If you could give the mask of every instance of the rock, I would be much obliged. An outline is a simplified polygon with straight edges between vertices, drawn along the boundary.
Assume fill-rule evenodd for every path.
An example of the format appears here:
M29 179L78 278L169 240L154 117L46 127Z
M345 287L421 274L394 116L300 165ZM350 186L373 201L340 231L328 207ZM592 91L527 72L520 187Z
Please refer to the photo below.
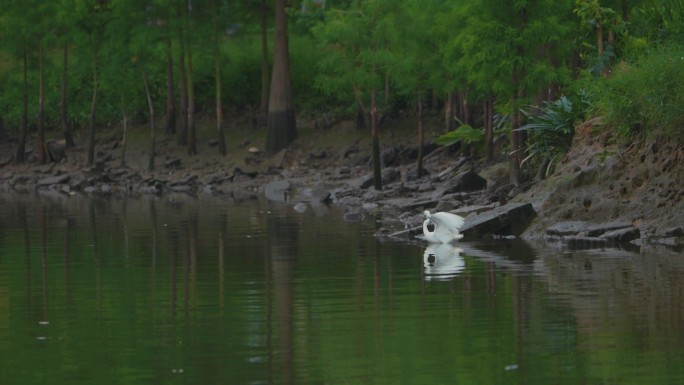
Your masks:
M590 224L584 221L566 221L557 223L551 226L546 229L546 234L553 236L563 236L576 235L587 228Z
M423 234L423 230L422 225L406 229L396 232L382 231L384 232L376 232L375 236L384 236L393 238L404 239L413 239L417 236Z
M487 186L487 181L476 173L472 171L468 170L457 175L446 182L446 187L441 191L441 195L459 192L468 192L484 190Z
M188 185L174 184L169 187L170 190L176 192L190 192L192 189L192 187Z
M188 175L178 180L174 181L170 183L170 186L180 186L178 185L190 186L194 185L198 177L195 175Z
M53 185L56 184L60 184L65 183L69 181L70 177L68 174L63 174L61 175L53 176L44 178L40 180L36 183L36 187Z
M401 173L395 168L385 168L381 173L382 182L384 186L388 185L397 181L401 179Z
M9 185L13 186L18 185L26 184L27 182L31 180L31 177L27 175L21 174L12 177L9 181Z
M306 187L297 191L297 200L308 201L318 204L322 203L327 204L331 201L331 194L328 190L321 188L312 188Z
M52 162L58 163L62 161L62 160L67 161L66 152L66 141L63 139L59 140L50 140L45 143L45 147L47 158Z
M100 191L103 193L111 193L113 189L113 187L112 185L108 183L105 183L100 186Z
M463 204L459 201L454 199L450 199L446 200L442 200L438 201L438 202L434 209L436 211L452 211L462 205Z
M371 174L366 176L362 179L359 187L362 189L367 189L373 186L374 184L374 176Z
M181 166L181 160L178 158L172 158L174 159L170 159L165 162L165 168L169 168L173 169L180 168Z
M47 163L47 164L42 165L35 168L34 172L43 175L52 173L53 169L55 168L55 164L51 163Z
M97 187L95 186L89 185L91 186L85 186L87 187L83 188L83 192L89 194L95 193L97 191Z
M302 202L298 203L293 207L295 211L299 212L297 213L302 213L306 212L307 208L308 208L306 204Z
M527 227L532 220L536 215L531 203L510 203L490 211L484 212L475 216L468 217L464 226L461 230L465 237L479 237L487 235L512 235L519 236Z
M274 181L267 183L264 187L264 194L267 199L272 201L281 202L287 202L290 200L291 192L291 183L286 180L280 180L278 181Z
M202 179L202 183L206 185L217 184L230 180L230 178L224 171L220 171L212 174L207 175Z
M492 203L487 205L473 205L463 206L453 210L453 214L454 213L463 217L467 217L469 215L473 214L477 214L491 210L496 209L496 204Z
M604 239L611 243L627 243L640 238L640 230L636 228L629 226L629 227L611 230L600 235L598 239Z
M401 173L397 169L393 168L387 168L381 171L381 177L382 185L385 186L399 180L401 177ZM375 179L372 173L363 177L360 182L360 189L367 189L374 186Z
M349 212L344 214L343 218L345 221L352 222L356 222L360 221L364 219L364 214L360 212Z
M680 227L672 227L674 228L669 228L664 230L663 232L663 236L666 237L679 237L684 235L684 230Z
M603 247L608 245L621 244L627 243L640 238L640 230L625 222L613 221L600 224L594 224L583 221L569 221L567 222L559 222L547 228L546 233L553 239L557 239L566 243L569 247L576 248L588 248Z
M630 223L622 222L609 222L600 224L588 226L582 233L588 237L596 237L608 232L625 229L632 227Z
M247 165L243 165L238 167L238 166L234 167L232 177L234 179L238 176L243 175L252 178L256 177L259 173L258 168Z

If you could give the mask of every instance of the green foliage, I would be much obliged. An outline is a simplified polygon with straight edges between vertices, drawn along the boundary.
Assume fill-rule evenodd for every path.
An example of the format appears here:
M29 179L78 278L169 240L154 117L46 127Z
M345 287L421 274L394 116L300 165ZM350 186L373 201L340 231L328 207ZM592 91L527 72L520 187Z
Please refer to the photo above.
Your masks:
M467 124L463 124L456 129L440 136L435 141L435 143L447 146L460 142L466 145L481 143L484 141L484 130L480 129L476 129Z
M575 125L584 118L586 104L580 94L580 103L573 104L570 99L564 96L554 102L544 102L541 107L531 106L522 110L528 123L520 127L515 131L527 131L530 136L526 150L528 155L522 162L535 161L540 162L545 169L544 173L548 175L553 168L555 160L570 148Z
M222 69L222 82L224 102L239 109L252 105L257 105L260 95L260 88L255 86L261 84L261 51L260 44L255 36L254 38L235 40L231 39L221 46L225 64Z
M616 129L619 134L626 137L639 136L673 138L681 141L684 136L684 82L680 81L684 78L684 46L665 46L654 51L633 64L625 64L613 72L612 76L597 83L592 90L594 108L593 113L603 116L608 127Z
M319 63L319 74L315 78L316 86L324 92L340 98L348 95L360 99L366 99L371 89L381 89L398 59L392 49L392 42L398 41L399 29L396 20L398 9L391 0L374 0L372 1L354 1L348 10L329 10L325 22L318 25L312 31L325 54ZM350 105L355 99L348 98Z
M468 106L476 106L486 98L493 98L502 118L550 90L567 94L580 82L591 92L596 113L604 115L609 123L624 135L645 134L676 136L681 134L682 78L681 45L671 44L684 38L684 3L678 0L639 0L622 9L622 2L589 0L562 2L550 0L517 0L505 2L493 0L405 0L400 8L391 0L348 0L328 2L325 10L311 7L302 13L301 2L293 2L289 9L292 86L297 113L324 114L334 111L351 115L358 102L368 106L371 88L378 91L379 107L389 109L415 105L416 98L458 92L467 98ZM113 125L120 120L123 100L130 115L142 124L148 115L142 80L143 67L149 76L154 108L160 118L165 111L167 41L172 41L177 99L179 39L187 37L192 55L197 111L210 115L215 101L214 44L219 40L224 109L241 113L259 104L261 84L260 0L233 2L227 0L193 1L189 21L184 18L184 1L166 0L53 1L7 0L0 18L0 113L11 131L16 132L22 115L23 54L28 56L29 123L33 128L37 114L37 47L45 46L46 118L48 128L58 127L63 46L69 47L68 92L69 119L75 128L87 126L92 95L92 58L97 54L100 90L97 108L97 126ZM542 111L529 111L529 124L563 108L553 103L542 105ZM462 126L453 140L475 142L480 131ZM605 50L600 57L596 52L598 25L603 27ZM576 80L572 76L589 71L611 77ZM550 147L534 141L540 131L527 126L533 146ZM273 19L269 9L267 23L272 30ZM581 63L575 62L575 53L580 52ZM190 26L190 36L181 31ZM573 110L582 105L573 100ZM269 29L269 46L274 41Z

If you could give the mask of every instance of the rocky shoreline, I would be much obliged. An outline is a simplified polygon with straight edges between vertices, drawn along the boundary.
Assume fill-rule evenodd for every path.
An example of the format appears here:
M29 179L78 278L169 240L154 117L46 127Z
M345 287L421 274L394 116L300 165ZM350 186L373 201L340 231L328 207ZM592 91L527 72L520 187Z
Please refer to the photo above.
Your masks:
M80 167L78 162L52 163L40 166L14 165L3 161L0 167L0 191L25 193L34 191L40 194L162 195L170 193L239 197L265 196L269 200L290 204L298 211L304 211L310 206L331 204L345 207L351 219L367 213L377 216L383 225L376 236L409 240L422 231L423 210L454 212L466 218L465 238L492 237L518 237L545 241L573 248L634 247L647 243L665 245L676 250L684 249L684 222L676 213L684 209L681 180L684 170L681 166L671 165L668 200L654 200L655 206L639 195L628 196L622 192L621 199L614 199L615 187L634 166L624 151L622 158L601 156L609 148L605 144L597 145L589 135L582 135L580 130L572 149L553 177L521 188L512 187L508 179L508 162L504 160L495 164L485 164L477 158L468 158L446 148L429 146L424 165L424 176L418 179L414 163L416 148L410 145L387 146L383 152L383 191L375 191L369 165L369 154L355 143L336 150L311 152L296 146L272 157L266 157L254 148L245 149L239 161L227 166L219 162L206 162L200 165L184 165L182 159L170 156L162 160L157 172L146 172L120 165L112 151L99 151L96 166L88 168ZM630 175L625 179L634 186L634 176ZM651 181L641 179L638 188ZM646 191L650 195L659 195L660 191ZM663 179L663 172L652 175ZM639 162L645 162L636 150Z

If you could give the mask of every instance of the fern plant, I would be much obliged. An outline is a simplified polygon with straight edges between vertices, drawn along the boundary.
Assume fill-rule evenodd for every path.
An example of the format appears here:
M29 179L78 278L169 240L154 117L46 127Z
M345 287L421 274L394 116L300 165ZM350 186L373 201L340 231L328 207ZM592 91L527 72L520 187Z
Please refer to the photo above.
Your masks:
M521 164L537 162L539 166L538 176L546 178L553 170L557 160L569 150L574 132L574 125L583 117L585 108L575 108L569 98L564 96L557 100L550 102L544 102L541 107L537 106L531 106L521 109L528 123L520 127L515 131L527 131L530 135L526 151L528 155L522 160ZM586 99L580 94L580 102L584 104Z

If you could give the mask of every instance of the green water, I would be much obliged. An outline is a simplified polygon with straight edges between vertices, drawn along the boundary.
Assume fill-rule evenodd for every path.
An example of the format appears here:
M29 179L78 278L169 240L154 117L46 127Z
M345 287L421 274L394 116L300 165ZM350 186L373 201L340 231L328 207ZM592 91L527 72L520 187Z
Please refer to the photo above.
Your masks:
M130 199L112 198L1 196L0 201L0 384L603 384L672 384L684 382L684 255L611 250L566 251L511 241L462 242L457 249L427 250L421 243L380 242L372 236L377 226L372 218L344 222L342 210L318 208L299 213L287 206L251 200L175 197Z

